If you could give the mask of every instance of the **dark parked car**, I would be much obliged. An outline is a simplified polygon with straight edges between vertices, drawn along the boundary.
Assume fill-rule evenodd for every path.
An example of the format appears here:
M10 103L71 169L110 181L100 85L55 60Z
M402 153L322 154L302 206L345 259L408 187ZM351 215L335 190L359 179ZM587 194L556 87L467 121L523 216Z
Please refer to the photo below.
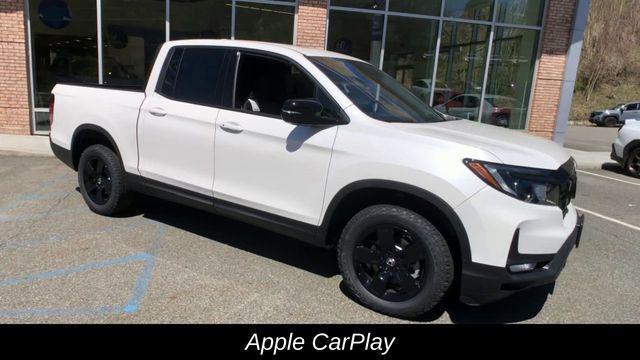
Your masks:
M611 109L595 111L591 113L589 121L598 126L602 126L611 127L624 125L627 120L640 120L640 100L635 102L632 102L623 104L619 104L612 108Z

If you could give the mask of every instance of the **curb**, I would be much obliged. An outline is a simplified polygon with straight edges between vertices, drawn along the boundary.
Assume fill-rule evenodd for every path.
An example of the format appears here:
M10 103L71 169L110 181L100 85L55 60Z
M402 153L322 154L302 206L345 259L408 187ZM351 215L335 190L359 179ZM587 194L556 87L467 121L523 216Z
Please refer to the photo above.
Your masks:
M30 136L16 135L0 134L0 151L9 153L22 155L49 156L54 156L49 143L49 138L44 136Z
M611 160L609 152L593 152L583 151L567 148L566 149L576 161L578 166L578 169L583 170L597 170L602 169L605 164L616 164L615 161Z

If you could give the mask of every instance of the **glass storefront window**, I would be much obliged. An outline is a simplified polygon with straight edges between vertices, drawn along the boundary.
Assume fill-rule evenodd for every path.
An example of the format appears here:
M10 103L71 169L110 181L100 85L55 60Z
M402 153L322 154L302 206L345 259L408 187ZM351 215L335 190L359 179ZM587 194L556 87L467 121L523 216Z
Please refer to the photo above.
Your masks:
M493 16L493 0L446 0L445 3L444 16L447 17L477 20L490 21Z
M295 7L284 5L274 5L261 3L245 2L238 1L236 4L236 39L247 39L289 44L293 43L293 31Z
M385 11L386 0L331 0L331 6L348 7L366 9ZM426 1L422 0L420 1Z
M177 0L171 0L170 5L170 40L193 39L211 39L230 38L231 32L232 0L202 0L186 2Z
M488 108L483 111L483 122L515 129L524 129L525 127L536 57L539 32L535 30L531 30L512 28L496 27L488 79L487 82L485 100Z
M152 67L158 47L166 40L165 29L165 23L166 11L164 2L155 0L102 0L103 65L103 81L107 84L130 86L142 88L146 83L146 79Z
M377 67L380 65L380 60L384 22L384 16L376 14L331 10L329 17L329 26L330 30L327 42L327 49L359 58L369 62Z
M433 70L435 62L435 57L438 27L438 21L413 18L408 18L396 16L389 16L387 26L387 37L383 70L389 74L409 89L425 103L429 103L431 97Z
M440 53L438 62L436 86L441 88L435 91L433 104L438 111L460 118L478 121L480 117L480 107L486 60L490 27L485 25L451 22L445 22L443 26Z
M542 0L332 0L328 15L327 49L358 57L385 71L427 103L433 94L433 105L443 112L462 117L520 129L525 128L540 30L527 27L541 27L546 3ZM103 59L98 59L97 12L95 0L27 0L29 10L33 79L35 129L44 131L48 130L47 108L51 90L56 83L98 83L99 62L103 67L102 81L107 84L144 87L158 48L166 39L166 6L169 5L170 39L209 38L231 38L268 41L293 44L296 0L101 0ZM495 36L491 60L487 65L487 44L491 20L495 22ZM443 19L422 19L421 15L439 18L441 9L445 11ZM436 49L441 24L440 49ZM435 66L437 79L432 79ZM234 3L236 18L232 20ZM494 109L509 109L499 113ZM488 64L490 73L484 74Z
M48 108L50 93L56 83L98 83L97 34L96 1L76 0L30 0L29 6L32 42L34 90L35 108ZM36 113L36 131L48 131L48 119Z
M497 0L497 18L495 22L535 26L541 26L545 2L544 0Z
M48 111L36 111L34 112L35 120L35 130L38 131L50 131L50 128L49 115Z
M424 15L439 16L441 9L441 0L389 0L389 11L407 13L419 14Z

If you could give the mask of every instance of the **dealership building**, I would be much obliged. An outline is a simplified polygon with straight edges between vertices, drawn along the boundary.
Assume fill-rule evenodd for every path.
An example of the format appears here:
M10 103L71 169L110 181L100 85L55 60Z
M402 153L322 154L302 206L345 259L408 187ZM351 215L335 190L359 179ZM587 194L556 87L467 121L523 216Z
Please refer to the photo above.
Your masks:
M561 142L564 138L590 0L251 0L0 0L0 133L46 135L49 130L48 104L52 87L60 82L143 87L159 46L167 40L198 38L225 38L267 41L326 49L348 54L370 62L398 80L423 101L450 115L532 133Z

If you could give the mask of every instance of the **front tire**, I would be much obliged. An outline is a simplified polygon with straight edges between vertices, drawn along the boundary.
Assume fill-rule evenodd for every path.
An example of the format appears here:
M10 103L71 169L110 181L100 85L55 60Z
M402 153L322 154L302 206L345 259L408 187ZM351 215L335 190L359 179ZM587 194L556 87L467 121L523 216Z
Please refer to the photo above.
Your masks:
M396 317L413 318L424 314L439 304L449 289L454 278L454 262L446 240L434 225L418 214L404 208L388 205L378 205L364 209L353 217L344 228L338 247L338 257L341 273L350 292L364 305L378 312Z
M618 125L618 122L616 118L614 117L609 117L604 119L604 126L607 127L614 127Z
M625 166L626 171L631 175L640 178L640 147L636 147L636 148L631 150Z
M79 161L78 172L78 179L80 191L88 207L95 213L106 216L112 216L126 209L131 201L125 185L125 172L120 160L116 154L110 149L103 145L94 145L87 148L82 154Z

